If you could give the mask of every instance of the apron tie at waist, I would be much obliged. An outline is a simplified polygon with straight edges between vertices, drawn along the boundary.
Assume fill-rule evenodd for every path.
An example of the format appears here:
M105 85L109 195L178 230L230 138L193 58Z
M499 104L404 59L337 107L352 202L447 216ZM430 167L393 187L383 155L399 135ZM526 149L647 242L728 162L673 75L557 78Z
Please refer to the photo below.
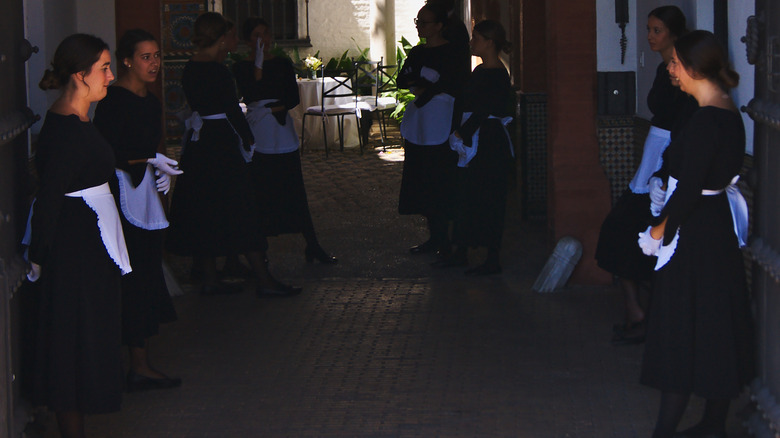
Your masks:
M717 190L711 190L705 189L701 191L702 196L714 196L726 192L730 207L733 223L734 230L740 247L745 246L748 232L748 213L746 201L739 190L736 184L739 179L738 175L732 179L730 183L726 188ZM658 259L655 268L656 271L665 265L674 255L679 237L679 227L669 245L662 246L657 253ZM670 175L667 183L666 204L676 188L678 180Z
M113 195L111 193L108 183L104 183L100 185L68 193L64 196L75 198L80 197L97 215L97 222L103 243L110 257L117 265L120 269L123 275L132 271L122 229L120 218L118 213Z
M202 128L203 124L203 120L212 120L227 119L227 115L225 113L221 113L210 115L202 116L195 110L189 118L185 120L185 126L186 130L192 129L192 133L191 138L192 141L199 141L199 133Z
M728 199L733 220L734 230L739 242L739 246L743 248L746 244L748 231L748 211L746 202L744 198L736 184L739 179L739 174L732 179L730 183L726 188L718 190L702 190L702 195L707 196L719 195L725 191Z
M464 144L463 139L456 136L454 132L449 136L450 149L458 153L459 158L458 163L458 167L468 167L468 163L476 156L478 149L480 128L478 128L472 136L472 144L470 147ZM504 117L498 117L491 114L487 119L497 119L502 125L503 130L506 135L511 155L514 159L514 150L509 132L505 127L514 119L508 116ZM469 119L473 113L471 112L464 112L462 119L462 123Z

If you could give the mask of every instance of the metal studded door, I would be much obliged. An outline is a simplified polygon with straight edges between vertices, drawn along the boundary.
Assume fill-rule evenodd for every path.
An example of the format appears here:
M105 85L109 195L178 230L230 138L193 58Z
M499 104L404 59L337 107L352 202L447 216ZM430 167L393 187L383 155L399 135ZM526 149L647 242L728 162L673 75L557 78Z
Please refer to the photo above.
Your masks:
M0 17L0 96L0 325L0 404L0 436L19 436L25 420L15 421L21 412L17 407L20 402L18 384L15 379L17 341L18 301L13 298L24 275L25 267L19 252L19 241L25 225L28 188L26 167L27 159L27 130L36 119L32 112L26 105L25 61L38 49L31 47L24 38L23 0L4 0Z
M756 0L755 16L749 17L745 41L747 48L748 61L755 66L755 95L745 110L755 122L754 159L754 175L755 198L753 235L750 245L750 254L755 261L752 276L757 320L758 376L751 386L752 397L756 400L759 412L755 413L748 422L749 429L756 437L775 437L780 429L780 407L775 398L780 399L780 196L777 191L780 186L780 3L775 0Z

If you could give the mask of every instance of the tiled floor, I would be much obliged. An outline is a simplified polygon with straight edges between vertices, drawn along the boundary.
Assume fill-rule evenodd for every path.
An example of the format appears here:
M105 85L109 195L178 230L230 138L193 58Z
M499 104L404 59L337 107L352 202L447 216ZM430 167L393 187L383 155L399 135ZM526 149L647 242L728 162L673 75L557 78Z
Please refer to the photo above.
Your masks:
M270 263L276 275L304 287L302 295L287 299L257 299L248 283L244 294L229 296L200 296L190 291L175 299L180 321L164 327L151 348L156 366L164 371L184 378L180 389L127 394L121 413L87 418L89 437L561 437L603 438L649 437L656 411L657 393L637 383L642 346L614 347L608 343L612 324L620 319L620 295L615 287L571 287L557 293L539 294L530 289L552 246L544 224L521 222L515 195L510 201L502 275L486 278L468 278L458 269L433 270L428 256L411 256L406 249L425 238L424 224L420 218L397 215L396 206L401 169L400 150L334 153L329 158L312 151L303 160L311 207L322 245L340 258L338 266L307 265L303 258L303 240L299 235L271 238ZM168 260L186 292L193 288L185 282L189 260L172 257ZM701 405L695 402L684 423L694 422ZM743 436L735 420L730 421L730 437Z

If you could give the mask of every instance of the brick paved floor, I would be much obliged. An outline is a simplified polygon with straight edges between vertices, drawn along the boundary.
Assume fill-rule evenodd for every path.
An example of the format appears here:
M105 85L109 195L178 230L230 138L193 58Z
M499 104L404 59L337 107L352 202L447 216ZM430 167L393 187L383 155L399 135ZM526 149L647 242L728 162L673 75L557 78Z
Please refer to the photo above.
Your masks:
M291 299L262 300L253 296L251 282L243 295L203 297L189 291L194 288L186 283L187 258L167 258L188 293L174 299L181 319L163 328L151 347L158 368L184 379L181 389L126 394L121 413L87 418L89 437L576 437L649 437L656 411L657 393L637 383L642 346L613 347L608 343L612 324L620 319L620 295L615 287L571 287L555 294L537 294L530 289L554 242L549 241L544 224L521 222L515 194L510 201L501 276L477 279L464 277L460 269L433 270L430 256L409 256L407 248L427 237L420 218L396 215L396 206L401 167L401 149L384 152L335 152L327 159L316 151L304 155L303 162L311 208L322 245L339 257L338 266L307 265L303 258L304 240L299 236L272 237L269 257L275 274L305 288L304 293ZM683 424L694 422L702 406L695 401ZM742 436L735 418L729 425L731 438ZM472 254L474 264L481 254Z

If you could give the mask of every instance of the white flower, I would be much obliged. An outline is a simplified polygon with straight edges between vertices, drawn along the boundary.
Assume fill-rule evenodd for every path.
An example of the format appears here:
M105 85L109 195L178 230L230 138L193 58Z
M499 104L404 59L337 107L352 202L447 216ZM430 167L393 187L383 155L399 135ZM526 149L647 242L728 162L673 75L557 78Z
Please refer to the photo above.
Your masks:
M315 70L319 69L322 64L321 60L311 55L304 59L304 65L310 70Z

